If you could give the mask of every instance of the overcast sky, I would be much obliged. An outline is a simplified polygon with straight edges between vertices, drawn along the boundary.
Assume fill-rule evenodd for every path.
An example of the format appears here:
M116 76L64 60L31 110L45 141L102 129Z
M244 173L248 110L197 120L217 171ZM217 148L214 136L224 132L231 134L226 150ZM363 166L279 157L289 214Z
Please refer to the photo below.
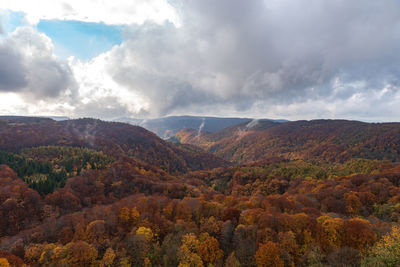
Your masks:
M0 114L27 115L63 115L71 117L94 117L108 119L123 117L138 117L143 118L182 114L291 119L340 118L368 121L400 121L400 2L396 0L267 0L170 0L115 0L111 1L93 0L16 0L10 1L0 0Z

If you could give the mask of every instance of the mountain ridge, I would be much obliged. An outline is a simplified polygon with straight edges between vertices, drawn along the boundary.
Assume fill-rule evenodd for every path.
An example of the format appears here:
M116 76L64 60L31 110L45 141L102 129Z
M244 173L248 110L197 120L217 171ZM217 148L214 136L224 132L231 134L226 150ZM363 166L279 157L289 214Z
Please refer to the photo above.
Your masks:
M181 172L187 171L189 165L195 168L211 168L220 166L227 163L223 160L218 158L210 154L198 150L197 153L202 153L205 155L197 157L196 153L181 149L161 139L155 134L141 127L123 123L111 122L107 122L95 119L83 119L59 121L59 122L50 119L34 118L19 118L7 122L3 121L0 125L0 149L12 152L15 152L23 148L48 145L64 145L93 148L102 150L107 153L117 157L126 155L131 156L148 163L158 166L167 171L172 172L176 171Z
M307 121L303 120L272 125L268 122L260 122L267 128L263 129L246 129L237 125L215 133L204 133L200 135L195 135L193 130L184 129L176 134L175 139L190 144L199 146L221 157L236 163L242 163L275 156L281 156L293 159L306 159L319 158L329 161L342 161L354 157L384 159L394 161L400 160L400 123L368 123L356 121L340 120L315 120Z
M113 121L118 121L130 123L136 125L141 126L155 133L159 136L163 138L168 138L174 135L182 129L187 128L192 128L201 131L215 132L223 129L227 127L235 125L239 123L248 123L254 120L253 118L225 117L199 116L190 116L184 115L182 116L170 116L152 119L145 119L123 118L116 119ZM285 122L288 120L284 120L262 119L278 122Z

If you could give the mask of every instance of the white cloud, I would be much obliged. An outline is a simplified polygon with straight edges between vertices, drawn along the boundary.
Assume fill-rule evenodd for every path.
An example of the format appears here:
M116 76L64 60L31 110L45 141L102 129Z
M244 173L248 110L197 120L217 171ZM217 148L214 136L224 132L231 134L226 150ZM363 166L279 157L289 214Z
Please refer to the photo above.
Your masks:
M125 24L142 23L147 20L151 20L160 23L168 20L174 23L178 24L179 20L174 8L169 5L166 0L114 0L110 1L98 0L34 0L0 0L0 9L7 9L16 12L21 12L26 13L27 20L32 24L36 24L41 20L74 20L86 22L102 22L106 24L118 25Z
M87 62L72 58L68 62L58 59L54 54L52 40L43 33L38 33L33 27L18 27L15 31L0 39L0 61L8 64L0 64L0 114L45 115L66 115L72 117L86 117L84 116L107 118L107 119L134 114L138 114L144 109L148 108L147 104L133 91L116 83L110 76L106 69L109 52L101 55Z
M39 33L31 27L20 27L7 36L0 39L0 58L2 63L0 66L0 92L18 92L32 101L43 99L59 97L63 95L68 95L72 96L75 92L76 86L74 78L68 65L64 62L57 59L53 53L53 45L50 39L46 35Z
M352 103L354 97L379 91L388 84L396 85L400 71L397 63L400 59L398 48L400 44L400 6L393 0L378 4L374 1L335 1L331 2L309 1L270 1L204 0L200 1L182 1L178 6L182 24L179 28L169 24L159 25L152 23L132 26L126 33L124 42L110 52L106 70L118 84L136 93L148 103L149 111L153 116L177 113L197 112L201 113L219 110L256 113L260 102L271 110L276 106L292 106L310 102L339 103ZM329 115L323 105L319 105L322 115ZM375 99L383 105L387 99ZM337 116L343 114L336 111Z
M79 93L79 103L77 103L75 112L76 116L84 116L88 114L93 117L114 118L112 117L128 116L132 114L138 114L144 109L148 108L147 104L134 91L119 84L114 81L106 69L110 52L106 52L87 62L81 61L78 59L71 58L69 63L72 69L77 82L80 86Z
M400 115L399 65L400 29L400 5L394 0L379 2L371 0L339 1L302 0L296 1L252 1L232 0L170 1L175 10L164 1L153 1L140 2L69 1L70 9L59 1L27 2L17 1L7 5L9 9L25 11L32 22L41 19L71 19L97 22L102 21L108 24L135 24L125 28L123 43L87 62L74 59L67 63L79 90L71 91L69 101L66 87L54 91L53 101L46 100L48 89L42 89L34 95L42 101L38 110L31 108L25 112L68 112L76 116L89 116L107 118L122 116L152 116L187 113L197 115L247 116L296 119L327 118L340 118L370 120L397 120ZM38 70L38 77L52 76L56 79L48 79L51 88L57 86L61 77L40 70L41 65L48 69L46 64L35 65L19 58L31 58L35 55L58 62L53 56L51 40L41 37L39 46L27 46L22 34L16 39L23 43L15 43L16 50L7 49L7 62L23 62L21 69L26 66ZM20 68L17 63L0 69L8 79L0 79L0 85L7 83L10 91L26 93L27 83L32 80L41 88L47 88L39 83L42 79L29 79L14 70ZM179 22L179 27L172 23L161 23L167 19ZM39 7L48 4L48 10Z

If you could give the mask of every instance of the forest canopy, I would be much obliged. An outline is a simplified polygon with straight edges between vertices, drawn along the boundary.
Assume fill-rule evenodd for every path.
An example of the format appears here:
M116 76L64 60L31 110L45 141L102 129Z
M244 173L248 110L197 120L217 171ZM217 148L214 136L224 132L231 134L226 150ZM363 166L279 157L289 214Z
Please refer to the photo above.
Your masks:
M66 123L43 121L12 125L6 124L0 127L0 263L4 266L135 266L381 266L397 266L399 262L398 254L400 209L400 165L398 161L358 157L359 152L347 159L341 150L336 151L338 160L327 160L316 155L293 159L285 154L270 157L267 152L258 160L235 164L217 158L218 152L212 156L193 144L179 144L169 143L141 129L128 125L89 120L79 120ZM55 129L47 135L31 135L45 128ZM15 143L15 135L24 136L23 144ZM86 139L79 135L86 129L92 129ZM368 148L373 151L382 146L382 142ZM322 130L315 125L311 127L320 135ZM388 143L386 147L392 149L397 144ZM75 132L67 130L72 125L76 127ZM261 127L257 131L267 130Z

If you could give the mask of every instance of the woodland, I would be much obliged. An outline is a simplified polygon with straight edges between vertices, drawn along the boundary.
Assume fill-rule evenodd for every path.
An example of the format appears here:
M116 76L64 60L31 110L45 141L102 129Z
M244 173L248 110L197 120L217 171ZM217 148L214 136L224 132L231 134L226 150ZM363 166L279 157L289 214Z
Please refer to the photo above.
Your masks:
M55 121L48 119L20 117L0 117L0 266L177 266L181 267L290 266L400 266L400 123L386 123L378 124L339 120L326 120L283 122L261 121L251 124L241 123L213 133L201 132L194 129L183 129L169 140L164 140L143 128L127 124L90 119Z

